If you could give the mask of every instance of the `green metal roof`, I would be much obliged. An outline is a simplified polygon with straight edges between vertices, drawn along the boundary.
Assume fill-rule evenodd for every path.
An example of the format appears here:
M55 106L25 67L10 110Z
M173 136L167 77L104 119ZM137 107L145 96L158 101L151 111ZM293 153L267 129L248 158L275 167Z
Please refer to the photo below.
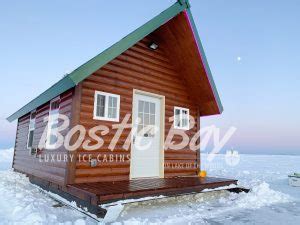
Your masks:
M177 2L164 11L154 18L143 25L101 53L82 65L59 81L33 100L13 114L6 119L11 122L16 119L21 117L47 102L71 88L76 86L80 82L118 56L158 28L169 20L190 7L188 0L178 0ZM218 97L211 74L207 74L210 76L209 80L210 80L215 93ZM204 53L202 47L197 31L197 40L201 47L200 51ZM193 21L190 13L188 9L190 19ZM205 58L206 67L209 68L206 60ZM196 29L193 22L193 29L197 30ZM220 102L218 99L218 104L222 107ZM211 71L208 69L209 73Z

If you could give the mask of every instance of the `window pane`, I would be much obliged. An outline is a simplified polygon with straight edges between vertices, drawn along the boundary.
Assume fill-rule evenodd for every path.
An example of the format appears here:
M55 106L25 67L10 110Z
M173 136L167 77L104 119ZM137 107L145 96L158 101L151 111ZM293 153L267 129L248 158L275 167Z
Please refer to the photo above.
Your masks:
M31 130L35 128L35 120L31 120L29 124L29 130Z
M189 117L188 112L187 110L182 110L182 127L186 128L188 125L188 121Z
M177 127L181 127L181 122L179 116L179 115L175 117L175 123Z
M112 97L110 95L108 98L108 107L112 107L113 103L112 101Z
M174 124L178 127L180 127L180 110L179 109L175 109L174 122Z
M35 122L36 112L32 112L30 115L29 130L33 130L35 127Z
M104 117L104 114L105 110L104 112L105 107L104 106L101 106L97 107L96 115L100 117Z
M155 115L150 115L150 125L155 125Z
M112 118L117 118L117 108L113 108L113 111Z
M34 131L32 130L33 131L29 131L28 142L27 146L30 148L32 147L33 141L33 137Z
M58 122L58 118L59 114L58 111L56 111L52 112L49 116L49 123L48 123L50 127L54 127L57 126Z
M117 107L117 98L115 97L109 96L109 100L108 104L109 102L109 107Z
M32 120L35 119L36 115L36 112L32 112L34 113L31 113L30 119Z
M48 134L47 145L54 145L56 142L57 138L55 134L57 134L58 131L57 130L59 122L58 118L59 116L59 110L57 109L53 110L51 110L49 115L48 128L49 129L48 132L49 132Z
M105 112L105 96L101 95L97 95L97 102L96 115L100 117L104 117L105 115L104 116Z
M112 118L112 117L113 111L112 113L112 108L109 107L108 110L108 118Z
M59 109L59 102L61 101L58 100L53 102L52 102L50 106L51 111L52 110Z
M182 120L181 122L182 126L182 127L186 127L187 123L187 121L186 117L187 111L186 110L182 110L182 118L181 116Z
M155 103L150 103L150 112L151 114L155 114Z
M188 120L185 118L183 118L182 121L182 127L186 128L188 124Z
M138 120L139 124L143 124L144 122L143 113L139 113L138 115L139 121Z
M108 107L111 107L116 108L117 106L117 98L115 97L109 96L108 101Z
M140 101L139 99L138 108L138 112L143 112L144 110L143 111L144 107L144 101Z
M115 108L113 108L109 107L108 110L108 118L116 118L116 113L117 109Z
M105 96L103 95L98 95L98 105L101 106L105 106Z
M107 117L110 118L117 118L117 98L115 97L109 96L108 99L108 113Z
M144 111L146 113L150 113L149 104L149 102L145 102L145 106Z
M150 115L146 113L144 115L144 123L145 125L149 125L150 121Z

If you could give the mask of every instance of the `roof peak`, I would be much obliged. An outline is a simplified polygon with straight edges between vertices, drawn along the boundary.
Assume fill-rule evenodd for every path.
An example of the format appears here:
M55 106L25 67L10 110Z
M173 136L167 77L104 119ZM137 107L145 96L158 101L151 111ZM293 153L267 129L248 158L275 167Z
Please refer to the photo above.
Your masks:
M191 6L189 2L189 0L177 0L177 2L181 5L186 5L187 8L190 8Z

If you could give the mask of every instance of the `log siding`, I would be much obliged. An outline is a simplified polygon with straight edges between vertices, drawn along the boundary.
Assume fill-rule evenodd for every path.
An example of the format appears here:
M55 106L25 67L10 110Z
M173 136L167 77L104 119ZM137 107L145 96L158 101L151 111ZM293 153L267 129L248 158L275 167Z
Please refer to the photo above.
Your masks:
M67 168L67 163L63 161L48 162L44 161L40 161L37 157L30 154L29 149L27 149L27 142L29 122L30 113L18 119L16 139L15 150L13 162L13 168L17 171L35 176L52 182L58 184L63 185L65 182L65 175ZM35 127L33 141L33 148L37 148L43 133L46 128L47 124L43 119L48 116L49 112L49 102L36 109L36 113ZM60 106L59 113L68 117L71 118L71 114L73 93L73 89L72 89L60 95ZM54 153L57 155L66 153L66 151L63 147L59 149L51 151L52 150L42 150L41 156L42 160L46 154L49 155ZM65 136L69 129L66 129L60 133ZM63 122L60 120L59 125Z
M124 130L113 152L108 149L109 143L115 134L116 130L111 128L115 122L93 120L94 96L95 91L101 91L110 93L120 95L120 122L124 119L125 115L132 112L132 105L133 89L136 89L165 96L165 138L173 124L168 119L174 115L174 106L184 107L190 109L190 115L197 119L198 110L193 101L184 80L181 75L176 69L173 62L169 59L166 48L162 45L155 51L150 50L148 46L151 41L151 37L146 37L129 49L106 65L91 75L82 82L80 118L80 124L89 129L98 125L107 125L110 129L110 133L102 137L104 141L103 147L92 152L82 150L82 148L78 150L78 155L91 154L94 159L99 153L102 157L116 157L123 154L130 157L130 151L125 151L122 147L131 130L129 129ZM130 163L127 159L123 162L108 162L98 163L97 167L90 167L89 162L80 162L78 157L75 174L75 183L82 183L108 181L129 180ZM195 164L200 162L197 159L198 153L187 148L177 151L165 150L165 165L176 165L181 163L188 164ZM196 175L198 170L194 167L190 168L182 168L174 166L167 166L165 169L165 177L170 177L192 175ZM195 127L186 132L190 138L197 132L197 124ZM173 140L180 142L181 138L175 136ZM131 116L129 122L131 124Z

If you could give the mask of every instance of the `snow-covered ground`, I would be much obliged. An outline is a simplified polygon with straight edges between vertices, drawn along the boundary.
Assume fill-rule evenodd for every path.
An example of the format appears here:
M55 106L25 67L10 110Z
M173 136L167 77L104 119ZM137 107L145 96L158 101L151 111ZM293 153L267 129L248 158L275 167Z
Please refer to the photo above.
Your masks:
M207 155L202 155L202 167L207 170L209 176L235 178L239 179L239 185L252 188L251 192L247 194L230 194L225 191L187 196L169 199L164 199L126 206L120 216L113 224L237 224L300 224L300 188L288 186L287 175L292 172L300 171L300 156L276 156L254 155L241 155L239 163L237 158L229 158L224 155L219 155L211 162L207 162ZM30 184L25 176L13 172L9 169L11 162L12 150L0 150L0 224L97 224L93 220L68 207L54 207L57 202L40 192L38 188Z
M9 149L7 150L0 150L0 225L37 225L41 224L58 225L62 224L69 225L75 224L73 225L96 224L89 218L87 218L77 211L67 207L56 207L58 203L43 193L36 187L29 183L28 179L24 175L11 171L11 166L13 154L13 149Z

